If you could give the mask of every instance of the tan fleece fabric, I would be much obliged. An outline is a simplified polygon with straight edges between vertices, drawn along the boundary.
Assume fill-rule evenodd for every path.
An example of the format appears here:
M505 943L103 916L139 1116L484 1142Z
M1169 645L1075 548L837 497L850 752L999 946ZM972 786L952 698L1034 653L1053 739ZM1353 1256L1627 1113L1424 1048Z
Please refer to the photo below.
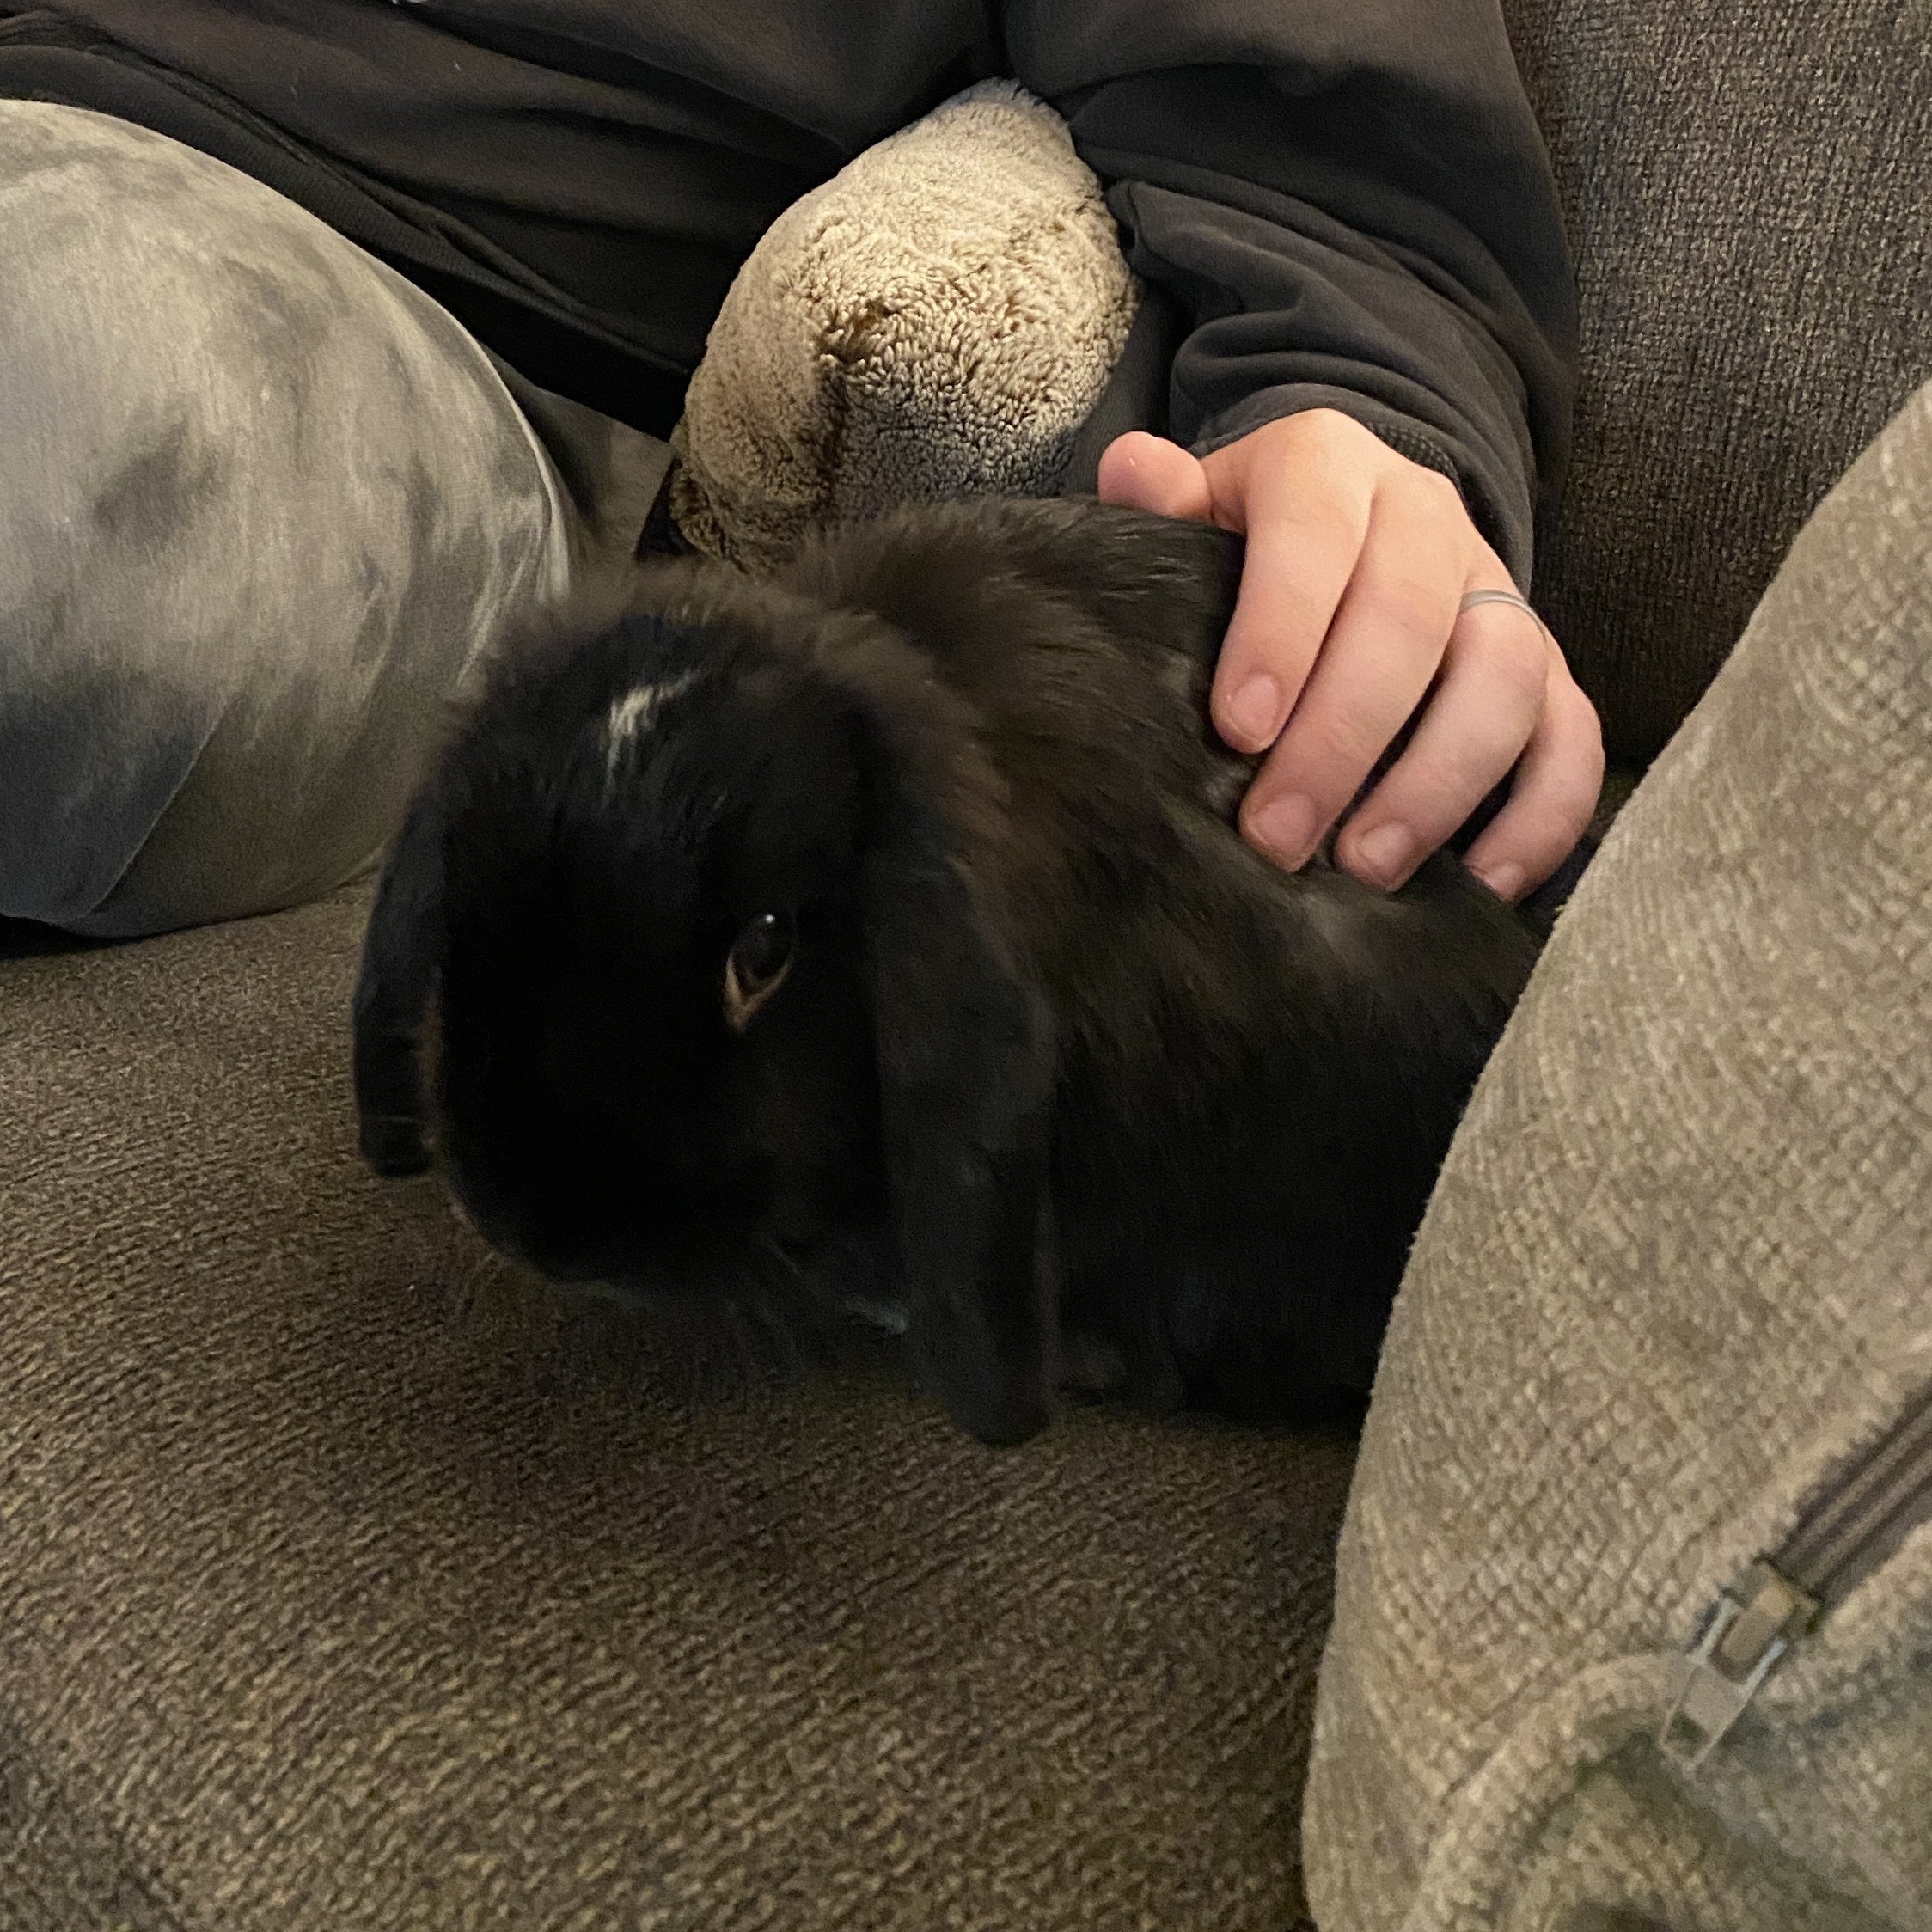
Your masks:
M1932 1382L1932 388L1922 389L1807 523L1731 659L1623 814L1574 900L1473 1101L1419 1237L1385 1351L1341 1550L1336 1621L1323 1667L1305 1841L1312 1904L1324 1932L1514 1932L1653 1922L1681 1932L1932 1927L1932 1522L1925 1522L1779 1667L1698 1776L1667 1765L1653 1740L1703 1612Z
M692 382L674 444L681 458L670 504L681 529L700 550L755 569L777 561L813 520L862 517L896 503L981 493L1050 494L1122 348L1140 299L1096 178L1077 156L1061 118L1014 83L992 80L975 86L856 158L832 180L796 203L768 230L732 284Z

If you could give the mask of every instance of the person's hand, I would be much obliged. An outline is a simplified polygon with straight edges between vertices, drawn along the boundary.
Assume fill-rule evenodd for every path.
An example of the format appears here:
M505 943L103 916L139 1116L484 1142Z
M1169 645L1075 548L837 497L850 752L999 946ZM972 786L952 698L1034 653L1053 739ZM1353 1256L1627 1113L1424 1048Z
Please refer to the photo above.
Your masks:
M1594 810L1604 768L1599 723L1551 636L1520 608L1489 602L1458 614L1467 592L1514 588L1501 560L1474 528L1453 482L1402 456L1349 417L1321 408L1277 419L1201 460L1169 441L1136 431L1110 444L1098 469L1102 499L1219 524L1247 537L1243 580L1213 685L1214 726L1235 750L1267 755L1242 804L1241 827L1249 841L1291 871L1306 861L1411 715L1421 711L1410 742L1336 836L1336 861L1366 882L1393 890L1453 834L1496 783L1514 770L1507 801L1470 848L1466 863L1501 896L1513 900L1549 877L1572 849Z

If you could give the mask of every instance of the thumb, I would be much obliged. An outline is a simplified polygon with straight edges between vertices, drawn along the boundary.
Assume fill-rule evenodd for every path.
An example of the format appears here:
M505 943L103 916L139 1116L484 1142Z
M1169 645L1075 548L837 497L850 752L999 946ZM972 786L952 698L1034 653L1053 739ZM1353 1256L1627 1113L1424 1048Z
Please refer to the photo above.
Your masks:
M1116 438L1101 455L1097 476L1097 492L1100 500L1176 517L1205 521L1211 519L1212 498L1207 475L1199 460L1170 440L1135 430Z

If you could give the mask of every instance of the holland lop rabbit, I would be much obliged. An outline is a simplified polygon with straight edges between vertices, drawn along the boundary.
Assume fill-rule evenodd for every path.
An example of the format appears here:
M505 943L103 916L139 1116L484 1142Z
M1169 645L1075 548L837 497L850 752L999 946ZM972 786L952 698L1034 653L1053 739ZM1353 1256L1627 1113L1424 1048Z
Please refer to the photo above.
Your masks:
M1093 1363L1143 1401L1269 1407L1367 1383L1409 1244L1465 1097L1538 954L1533 925L1444 854L1390 897L1322 863L1287 876L1243 843L1232 816L1254 761L1227 751L1207 724L1207 688L1238 583L1240 542L1217 529L1077 500L987 501L908 511L816 538L772 582L690 560L645 567L623 608L501 663L418 798L381 883L355 1002L355 1073L364 1155L384 1174L420 1170L432 1132L452 1189L484 1237L549 1275L649 1294L727 1296L747 1276L809 1279L872 1247L890 1259L915 1371L962 1426L989 1443L1017 1443L1044 1426L1068 1364Z

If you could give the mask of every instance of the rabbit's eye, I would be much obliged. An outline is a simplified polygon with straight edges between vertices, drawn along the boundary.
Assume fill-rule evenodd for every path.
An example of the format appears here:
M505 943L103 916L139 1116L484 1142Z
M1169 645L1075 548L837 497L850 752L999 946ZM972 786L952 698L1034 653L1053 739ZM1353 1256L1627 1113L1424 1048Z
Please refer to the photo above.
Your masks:
M787 914L763 913L749 921L735 941L726 960L724 983L724 1012L728 1024L736 1032L743 1033L758 1010L778 989L790 971L795 942L793 920Z

